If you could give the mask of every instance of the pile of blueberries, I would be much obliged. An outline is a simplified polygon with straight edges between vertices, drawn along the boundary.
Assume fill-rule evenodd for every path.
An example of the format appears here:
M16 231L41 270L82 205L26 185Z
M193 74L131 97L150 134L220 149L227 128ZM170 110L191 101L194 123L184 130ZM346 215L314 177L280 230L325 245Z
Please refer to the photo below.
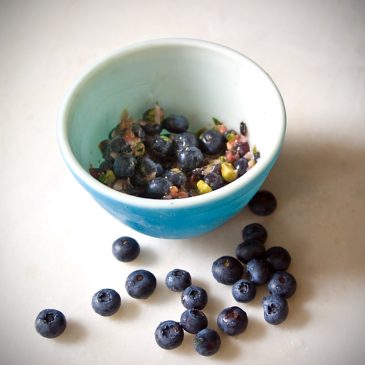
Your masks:
M262 303L264 314L264 319L269 323L275 325L282 323L288 316L289 309L287 299L295 293L297 284L293 275L286 271L291 263L291 256L285 248L277 246L266 250L264 246L268 235L266 229L260 223L251 223L242 230L243 242L237 246L235 256L223 256L214 261L212 265L212 275L220 283L227 285L232 285L232 296L238 303L246 303L251 301L255 298L257 286L266 284L269 294L263 298ZM204 356L211 356L219 350L221 343L220 335L214 329L208 328L208 320L203 311L208 301L208 295L205 289L192 284L191 273L181 269L174 269L167 274L165 280L166 287L174 292L181 292L181 302L185 309L178 322L171 320L161 322L156 329L154 334L156 342L163 349L171 350L181 345L184 338L184 331L195 335L194 341L195 351ZM156 288L157 280L153 273L143 269L138 269L129 274L125 283L125 289L130 296L136 299L146 299L152 295ZM248 319L246 312L237 305L223 309L217 316L217 326L224 333L230 336L234 336L242 333L247 329ZM48 338L58 337L66 328L66 318L60 311L53 309L45 309L38 314L35 323L36 330L41 335ZM116 313L121 305L121 297L114 289L101 289L93 295L91 303L93 310L101 316L110 316ZM136 240L130 237L120 237L112 244L112 252L116 259L123 262L128 262L137 258L140 253L140 246ZM263 216L271 214L276 208L276 199L269 191L259 191L249 203L249 207L255 214Z

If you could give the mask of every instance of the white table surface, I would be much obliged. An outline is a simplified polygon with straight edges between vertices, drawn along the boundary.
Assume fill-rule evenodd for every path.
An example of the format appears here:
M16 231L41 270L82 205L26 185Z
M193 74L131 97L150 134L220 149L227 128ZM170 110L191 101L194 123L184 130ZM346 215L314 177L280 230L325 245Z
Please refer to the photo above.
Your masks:
M20 364L178 364L363 364L365 328L365 241L365 1L161 1L70 1L7 1L0 2L0 156L1 161L0 278L0 363L5 365ZM281 91L287 108L288 125L285 143L280 159L264 185L278 197L278 210L271 216L257 219L246 208L236 217L215 232L189 240L163 240L142 235L119 223L100 208L76 182L61 159L56 140L56 119L62 98L73 81L88 67L114 49L135 41L166 36L192 37L215 41L239 50L262 66L272 77ZM168 319L178 320L183 309L178 294L167 291L163 283L166 272L178 266L191 272L194 283L204 286L211 297L206 312L212 327L216 329L215 316L224 307L235 304L228 287L216 283L210 273L212 260L224 254L233 254L243 226L254 221L262 222L270 232L267 246L282 245L290 251L293 259L290 270L298 279L298 292L289 300L290 316L281 326L270 326L264 322L259 301L265 291L260 289L253 303L242 305L249 315L249 327L245 333L235 338L222 335L222 348L213 358L205 358L194 353L191 336L187 334L182 346L174 351L164 351L155 344L153 332L160 321ZM124 288L125 277L137 267L152 270L158 280L157 290L148 301L138 301L128 297ZM68 329L56 340L44 339L34 331L34 320L38 312L47 306L61 309L68 319ZM115 317L103 318L93 312L90 305L92 294L103 287L113 287L122 295L122 309ZM142 249L140 257L134 263L121 264L111 255L111 242L121 235L131 235L139 241Z

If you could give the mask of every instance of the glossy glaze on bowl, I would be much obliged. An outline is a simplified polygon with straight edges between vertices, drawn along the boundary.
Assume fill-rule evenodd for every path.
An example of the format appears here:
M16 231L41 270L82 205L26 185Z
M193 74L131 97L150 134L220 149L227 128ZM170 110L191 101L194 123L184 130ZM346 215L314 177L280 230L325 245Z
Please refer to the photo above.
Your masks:
M100 205L123 223L145 234L165 238L181 238L199 235L215 229L240 211L260 187L278 157L284 138L286 121L284 105L279 92L272 80L260 67L246 57L228 48L204 41L185 39L159 39L132 45L117 51L94 66L77 81L64 100L58 120L58 141L64 160L75 177ZM102 158L97 145L118 122L123 109L127 109L134 118L140 117L144 111L153 105L157 100L166 111L186 115L193 124L190 129L194 131L203 126L209 126L213 117L220 119L230 128L238 130L240 121L244 120L248 127L250 144L257 146L261 153L259 163L242 177L222 188L210 193L196 197L176 200L157 200L135 197L112 190L90 176L88 170L91 163L96 167Z

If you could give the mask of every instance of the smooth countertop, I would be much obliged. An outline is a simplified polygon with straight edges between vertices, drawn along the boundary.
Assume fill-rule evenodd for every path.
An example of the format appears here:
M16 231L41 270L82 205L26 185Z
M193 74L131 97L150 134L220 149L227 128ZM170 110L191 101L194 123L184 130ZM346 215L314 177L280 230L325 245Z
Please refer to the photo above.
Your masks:
M3 1L0 5L0 153L1 167L0 190L0 317L0 363L5 365L82 364L222 364L363 364L365 329L365 241L365 63L365 3L361 1L179 1L30 1ZM206 235L188 240L163 240L142 235L122 225L100 208L76 182L61 159L56 140L56 118L63 97L74 80L87 68L113 50L129 43L146 39L173 36L198 38L217 42L236 49L254 60L270 74L280 89L287 109L288 125L285 143L281 156L264 185L276 195L279 207L272 216L257 218L247 209L219 229ZM260 301L266 290L261 287L253 303L239 305L248 313L249 325L245 333L236 337L222 336L222 348L214 357L205 358L196 354L192 346L193 336L186 335L182 347L166 352L155 344L153 333L159 322L168 319L178 320L183 310L178 294L167 290L163 283L166 272L178 266L191 272L193 282L206 288L210 297L206 312L210 325L216 329L215 318L220 310L235 303L228 287L215 282L210 271L213 260L225 254L233 254L245 225L255 221L263 223L269 231L267 246L282 245L293 255L290 270L298 280L298 290L294 297L289 299L290 315L280 327L264 323ZM136 268L147 268L157 276L157 291L147 301L137 301L127 296L123 285L127 275ZM34 331L34 320L39 311L47 306L62 310L68 321L68 329L56 340L44 339ZM104 318L94 313L90 305L92 294L104 287L115 288L122 296L122 308L115 317ZM118 262L111 254L111 243L122 234L135 237L141 245L141 255L136 261L126 264Z

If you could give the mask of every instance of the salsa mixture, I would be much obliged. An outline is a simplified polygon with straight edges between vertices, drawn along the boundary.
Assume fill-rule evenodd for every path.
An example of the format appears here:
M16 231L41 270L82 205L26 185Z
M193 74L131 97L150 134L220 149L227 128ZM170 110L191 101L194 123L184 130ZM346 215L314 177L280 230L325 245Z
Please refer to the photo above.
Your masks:
M205 128L195 132L189 131L189 120L182 115L170 114L166 116L163 108L158 103L145 112L141 119L133 120L125 109L122 114L120 122L110 131L108 138L100 142L99 146L103 159L98 167L91 166L89 171L92 176L104 184L120 192L141 197L157 199L164 199L185 198L207 193L220 188L239 178L255 165L260 156L255 147L251 150L248 140L246 124L242 121L239 126L239 131L228 129L221 120L214 118L211 128Z

